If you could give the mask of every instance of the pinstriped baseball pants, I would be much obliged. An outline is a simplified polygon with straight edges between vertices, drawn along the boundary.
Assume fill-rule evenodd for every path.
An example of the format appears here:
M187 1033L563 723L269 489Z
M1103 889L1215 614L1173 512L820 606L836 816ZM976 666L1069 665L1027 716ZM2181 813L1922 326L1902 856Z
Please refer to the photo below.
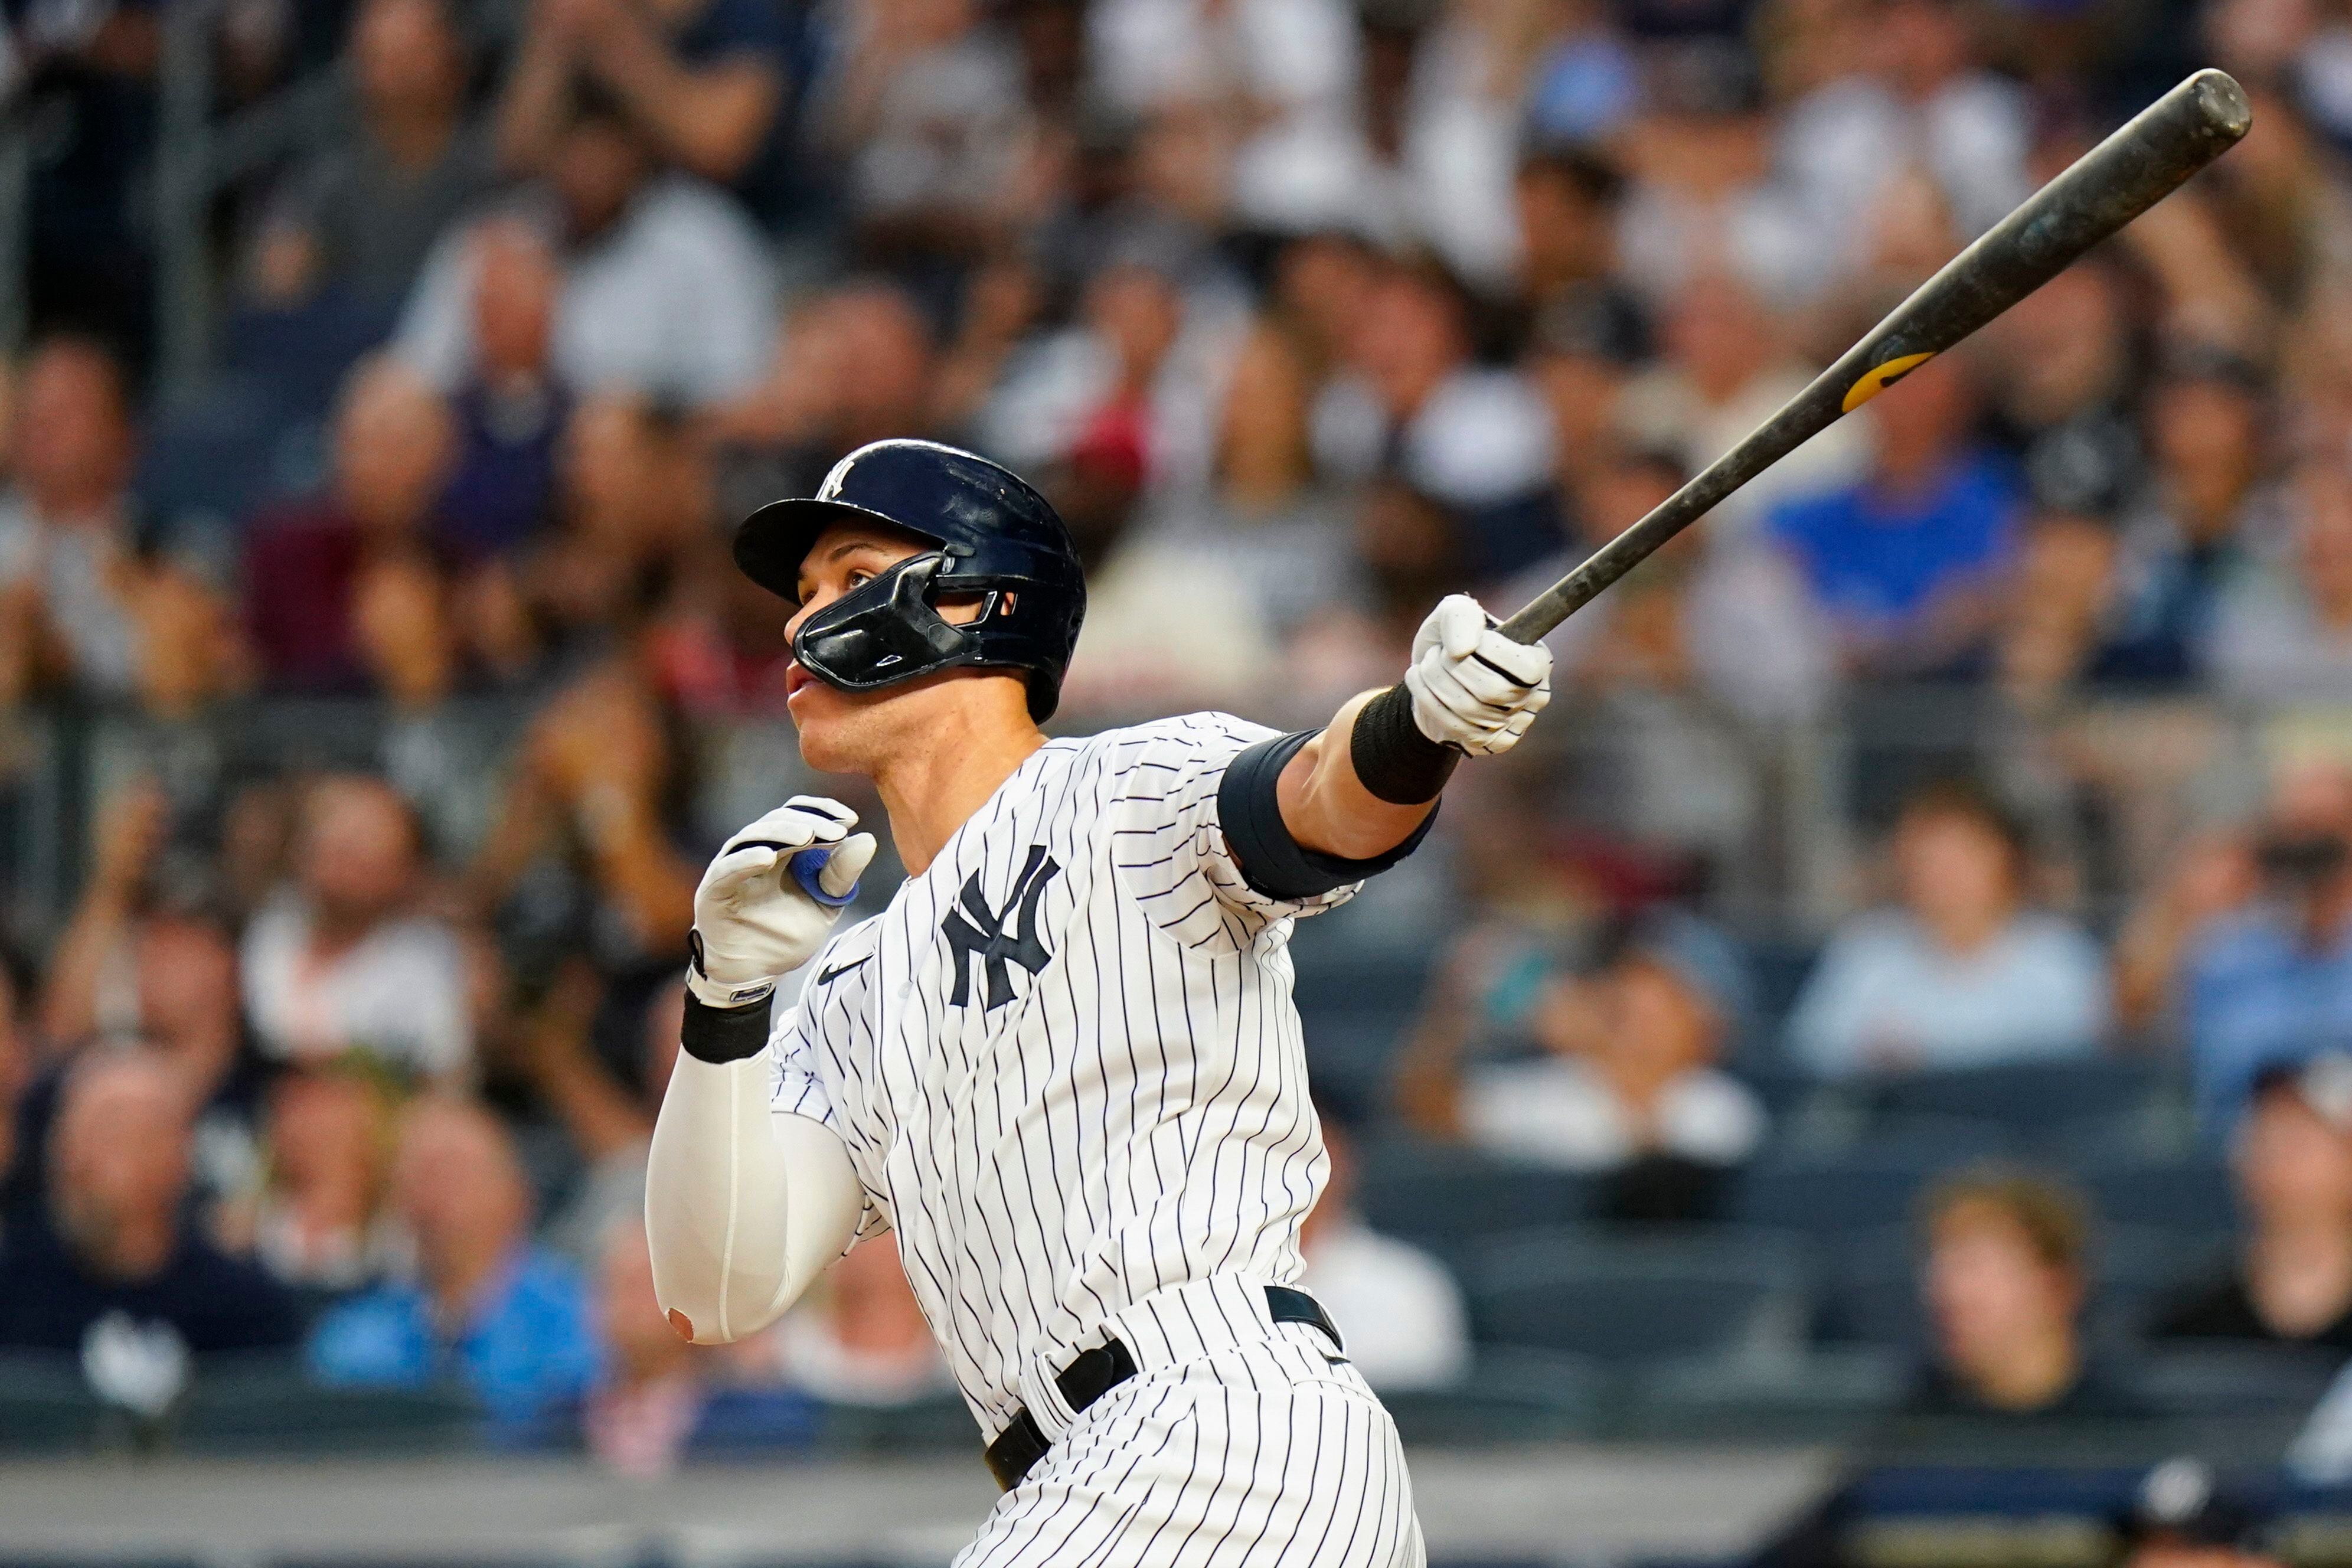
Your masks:
M1087 1408L1015 1489L1005 1493L952 1568L1423 1568L1425 1556L1401 1447L1390 1417L1352 1365L1335 1358L1328 1340L1309 1325L1282 1324L1262 1339L1138 1374Z

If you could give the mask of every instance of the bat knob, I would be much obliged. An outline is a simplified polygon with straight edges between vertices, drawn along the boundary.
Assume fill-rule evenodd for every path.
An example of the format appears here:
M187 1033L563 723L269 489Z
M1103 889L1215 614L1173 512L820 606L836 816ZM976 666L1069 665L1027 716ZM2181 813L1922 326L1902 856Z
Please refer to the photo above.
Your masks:
M827 845L804 849L793 854L788 862L788 869L794 881L808 897L824 908L838 909L852 903L856 896L856 887L837 895L825 891L820 880L820 875L829 861L835 847Z

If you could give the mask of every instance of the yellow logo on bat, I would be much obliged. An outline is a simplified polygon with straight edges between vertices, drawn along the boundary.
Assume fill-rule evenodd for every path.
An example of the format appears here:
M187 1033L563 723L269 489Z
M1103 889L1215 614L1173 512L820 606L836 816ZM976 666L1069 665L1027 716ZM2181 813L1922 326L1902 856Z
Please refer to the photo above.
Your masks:
M1881 363L1858 379L1847 391L1842 404L1842 412L1850 413L1934 356L1934 350L1895 357Z

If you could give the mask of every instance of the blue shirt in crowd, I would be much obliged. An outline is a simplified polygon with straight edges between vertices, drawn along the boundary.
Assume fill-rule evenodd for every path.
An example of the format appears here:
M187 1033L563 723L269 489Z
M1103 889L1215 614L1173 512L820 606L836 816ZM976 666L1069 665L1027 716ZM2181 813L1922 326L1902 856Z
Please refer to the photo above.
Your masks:
M432 1298L423 1285L401 1279L380 1286L331 1310L314 1329L308 1350L312 1371L323 1383L418 1388L447 1381L462 1382L482 1401L498 1436L510 1441L529 1438L535 1422L583 1397L600 1375L601 1355L586 1291L572 1268L552 1254L535 1247L518 1253L487 1291L461 1335L448 1340L436 1323Z
M2267 1067L2334 1050L2352 1050L2352 927L2315 947L2285 910L2267 910L2228 919L2212 927L2192 951L2185 967L2184 995L2195 1097L2201 1128L2214 1140L2227 1139L2242 1113L2253 1079Z
M1868 484L1792 500L1771 513L1769 530L1797 563L1813 596L1846 635L1874 637L1898 633L1930 607L1940 595L1983 579L2008 559L2013 549L2021 496L2011 466L1981 454L1955 461L1921 494L1897 497Z

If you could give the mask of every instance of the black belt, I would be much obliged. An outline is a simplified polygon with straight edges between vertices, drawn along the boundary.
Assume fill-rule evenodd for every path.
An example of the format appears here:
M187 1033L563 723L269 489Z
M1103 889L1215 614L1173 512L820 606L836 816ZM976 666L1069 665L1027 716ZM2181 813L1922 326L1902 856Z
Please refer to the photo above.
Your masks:
M1139 1370L1127 1346L1115 1337L1076 1356L1055 1379L1056 1386L1074 1413L1083 1411ZM1052 1445L1025 1406L986 1448L983 1459L1003 1490L1011 1491ZM1336 1350L1344 1348L1339 1331L1317 1301L1304 1291L1278 1286L1266 1286L1265 1292L1272 1321L1310 1323L1328 1337Z

